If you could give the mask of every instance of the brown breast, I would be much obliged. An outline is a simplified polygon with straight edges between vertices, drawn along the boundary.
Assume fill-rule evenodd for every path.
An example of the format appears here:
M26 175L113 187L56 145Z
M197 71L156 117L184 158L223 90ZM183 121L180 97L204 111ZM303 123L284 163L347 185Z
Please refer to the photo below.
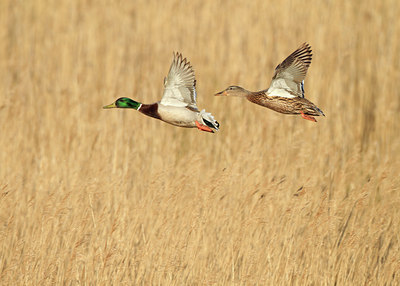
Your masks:
M146 115L157 119L161 119L161 118L158 112L158 104L156 103L152 104L142 104L142 105L139 110L142 113Z

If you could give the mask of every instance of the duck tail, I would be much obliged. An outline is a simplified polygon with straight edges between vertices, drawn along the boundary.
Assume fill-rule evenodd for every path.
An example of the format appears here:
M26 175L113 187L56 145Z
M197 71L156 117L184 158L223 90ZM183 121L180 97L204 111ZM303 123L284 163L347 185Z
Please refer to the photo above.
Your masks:
M204 109L200 111L200 115L205 125L206 125L211 128L215 129L217 132L219 129L219 123L215 120L213 115L212 114L207 112Z
M304 108L303 112L306 114L314 116L325 116L325 115L321 109L320 109L314 104L310 102Z
M325 116L325 115L322 110L321 111L318 107L314 106L315 111L319 113L319 115Z

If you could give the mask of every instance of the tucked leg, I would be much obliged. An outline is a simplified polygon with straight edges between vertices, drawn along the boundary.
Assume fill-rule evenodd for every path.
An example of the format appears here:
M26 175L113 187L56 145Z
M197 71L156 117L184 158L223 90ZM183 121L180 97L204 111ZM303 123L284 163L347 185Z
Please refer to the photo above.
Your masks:
M209 127L205 125L201 124L196 120L195 122L198 129L204 131L213 133L213 130Z
M313 116L307 115L302 112L301 113L302 118L306 119L307 120L314 121L312 122L317 122L317 121Z

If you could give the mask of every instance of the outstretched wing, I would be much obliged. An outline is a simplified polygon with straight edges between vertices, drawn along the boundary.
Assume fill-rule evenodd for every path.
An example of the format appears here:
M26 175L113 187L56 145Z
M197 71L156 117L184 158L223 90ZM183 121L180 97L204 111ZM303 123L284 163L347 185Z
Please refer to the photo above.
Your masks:
M163 96L160 103L164 105L177 106L187 106L197 110L196 99L196 92L195 88L196 82L193 68L192 67L187 59L182 57L182 54L178 53L174 53L174 57L168 74L164 81L164 91Z
M307 71L311 63L312 58L312 54L311 45L305 43L290 55L280 64L276 67L274 76L273 76L270 87L268 90L268 94L271 96L278 96L291 98L292 97L304 97L304 80L306 76Z

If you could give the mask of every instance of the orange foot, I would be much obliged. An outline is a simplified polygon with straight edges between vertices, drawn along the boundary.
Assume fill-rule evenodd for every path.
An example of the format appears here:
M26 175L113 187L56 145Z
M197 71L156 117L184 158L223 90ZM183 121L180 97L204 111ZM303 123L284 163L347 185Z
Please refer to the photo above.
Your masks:
M314 121L312 122L317 122L317 121L313 116L307 115L302 112L301 113L302 118L306 119L307 120Z
M198 129L204 131L214 133L212 129L209 127L205 125L201 124L196 120L195 122Z

